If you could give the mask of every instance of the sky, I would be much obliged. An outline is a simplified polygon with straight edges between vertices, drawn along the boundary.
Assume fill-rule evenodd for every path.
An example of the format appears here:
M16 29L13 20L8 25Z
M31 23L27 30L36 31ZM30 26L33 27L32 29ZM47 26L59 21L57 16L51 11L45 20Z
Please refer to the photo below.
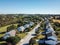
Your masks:
M21 13L28 14L60 14L60 0L0 0L0 14L23 14Z

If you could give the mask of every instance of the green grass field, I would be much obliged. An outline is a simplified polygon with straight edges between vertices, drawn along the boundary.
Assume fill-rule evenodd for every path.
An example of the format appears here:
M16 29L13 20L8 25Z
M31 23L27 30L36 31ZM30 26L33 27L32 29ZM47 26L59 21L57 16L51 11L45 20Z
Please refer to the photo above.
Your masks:
M21 38L21 39L25 37L27 34L28 33L20 33L22 34L17 34L17 36Z
M11 26L9 25L2 27L0 27L0 32L5 32L6 31L8 26ZM17 24L13 24L16 26L17 26Z

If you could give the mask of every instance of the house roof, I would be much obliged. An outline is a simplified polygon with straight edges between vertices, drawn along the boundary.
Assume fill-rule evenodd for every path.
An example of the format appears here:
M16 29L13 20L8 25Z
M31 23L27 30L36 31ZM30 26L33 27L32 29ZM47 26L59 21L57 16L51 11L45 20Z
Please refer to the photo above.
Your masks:
M23 25L25 26L21 26L16 29L19 31L23 31L27 28L28 28L34 24L35 23L31 22L28 24Z
M52 28L48 28L46 31L46 34L51 33L55 33L55 32Z
M52 45L56 45L57 43L57 38L56 38L53 36L52 36L48 39L43 39L38 41L38 43L40 43L44 44L44 43Z
M23 26L21 26L16 29L19 31L24 31L25 29L25 27Z
M29 23L30 27L31 26L35 24L32 22Z
M55 33L55 32L50 23L46 24L46 34L51 33L49 32L53 33L51 32Z
M29 28L30 26L31 25L27 24L23 26L26 28Z
M51 45L56 45L57 43L57 41L50 40L46 40L45 43Z
M52 39L56 41L57 41L57 37L55 36L51 36L46 38L51 39Z
M14 36L16 35L16 31L15 30L11 30L11 31L4 33L6 34L2 37L5 39L9 37Z

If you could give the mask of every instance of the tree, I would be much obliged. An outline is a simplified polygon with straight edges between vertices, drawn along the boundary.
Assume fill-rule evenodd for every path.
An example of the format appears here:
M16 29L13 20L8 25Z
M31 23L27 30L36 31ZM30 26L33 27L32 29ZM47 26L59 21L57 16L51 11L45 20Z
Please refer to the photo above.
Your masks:
M7 27L7 32L12 31L10 30L16 29L16 26L14 25L10 25L12 26Z
M10 37L6 39L6 42L12 44L12 45L16 45L21 39L20 37L16 36L14 37Z
M34 37L30 39L29 44L30 45L34 45L36 42L35 37Z

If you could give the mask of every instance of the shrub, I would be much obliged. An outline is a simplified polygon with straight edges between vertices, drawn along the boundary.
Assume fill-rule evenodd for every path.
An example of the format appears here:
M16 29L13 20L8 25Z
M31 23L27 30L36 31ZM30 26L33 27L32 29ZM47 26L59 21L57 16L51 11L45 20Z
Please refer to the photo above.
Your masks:
M59 33L57 32L54 33L57 35L59 35Z
M56 25L58 27L60 27L60 23L56 22L53 24Z
M60 31L60 28L56 28L56 31Z

